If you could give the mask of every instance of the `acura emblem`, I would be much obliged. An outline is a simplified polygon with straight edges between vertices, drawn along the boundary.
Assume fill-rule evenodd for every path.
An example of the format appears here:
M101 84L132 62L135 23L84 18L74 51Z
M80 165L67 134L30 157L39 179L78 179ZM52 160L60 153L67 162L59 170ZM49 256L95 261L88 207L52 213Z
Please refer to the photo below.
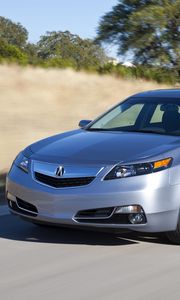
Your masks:
M55 175L59 177L63 176L64 172L64 167L63 166L59 166L57 169L55 174L57 174Z

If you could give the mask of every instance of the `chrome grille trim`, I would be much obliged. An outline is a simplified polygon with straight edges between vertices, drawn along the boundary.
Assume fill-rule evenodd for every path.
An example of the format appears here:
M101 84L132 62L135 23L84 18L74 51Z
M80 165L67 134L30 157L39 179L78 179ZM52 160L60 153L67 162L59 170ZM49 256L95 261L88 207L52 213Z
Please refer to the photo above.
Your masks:
M89 166L71 165L67 165L62 163L56 164L44 162L34 161L32 162L33 166L33 172L41 173L41 174L57 178L60 178L56 174L57 169L59 166L63 166L64 168L64 173L62 177L61 175L61 178L69 178L88 177L96 177L104 168L105 167L97 166Z
M68 165L48 163L46 162L33 161L32 164L32 176L34 180L40 184L53 188L57 189L66 188L72 188L84 186L89 185L104 168L105 167L97 166L90 166ZM63 174L59 176L56 174L58 174L57 170L62 167L63 169Z

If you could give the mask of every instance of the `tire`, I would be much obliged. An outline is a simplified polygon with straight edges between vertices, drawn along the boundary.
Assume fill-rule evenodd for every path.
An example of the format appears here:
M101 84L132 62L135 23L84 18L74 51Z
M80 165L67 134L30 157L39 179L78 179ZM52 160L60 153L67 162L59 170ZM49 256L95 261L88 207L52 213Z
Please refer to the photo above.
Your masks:
M171 232L167 232L166 235L169 241L174 244L179 245L180 245L180 217L179 219L176 230Z

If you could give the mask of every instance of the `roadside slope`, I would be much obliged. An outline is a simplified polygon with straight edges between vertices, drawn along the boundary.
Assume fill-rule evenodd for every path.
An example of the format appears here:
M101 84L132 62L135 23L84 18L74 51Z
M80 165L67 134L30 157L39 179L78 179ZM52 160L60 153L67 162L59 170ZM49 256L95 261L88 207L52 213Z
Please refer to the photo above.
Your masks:
M92 119L114 104L126 97L137 92L145 90L161 88L158 84L141 81L131 81L118 79L110 76L102 76L80 72L78 73L71 70L66 70L31 68L23 68L16 66L0 66L0 138L0 147L1 151L0 162L0 172L8 168L12 160L21 149L30 143L46 136L77 127L78 121L83 118Z

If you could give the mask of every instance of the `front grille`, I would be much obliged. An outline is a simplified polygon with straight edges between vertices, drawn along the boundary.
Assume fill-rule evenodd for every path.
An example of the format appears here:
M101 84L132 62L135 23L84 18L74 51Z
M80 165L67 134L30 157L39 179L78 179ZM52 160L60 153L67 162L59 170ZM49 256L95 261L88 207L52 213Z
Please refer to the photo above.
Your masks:
M59 178L53 177L36 172L35 173L35 177L38 181L50 186L57 188L70 187L74 187L87 185L91 183L95 178L96 177L88 177L70 178Z

